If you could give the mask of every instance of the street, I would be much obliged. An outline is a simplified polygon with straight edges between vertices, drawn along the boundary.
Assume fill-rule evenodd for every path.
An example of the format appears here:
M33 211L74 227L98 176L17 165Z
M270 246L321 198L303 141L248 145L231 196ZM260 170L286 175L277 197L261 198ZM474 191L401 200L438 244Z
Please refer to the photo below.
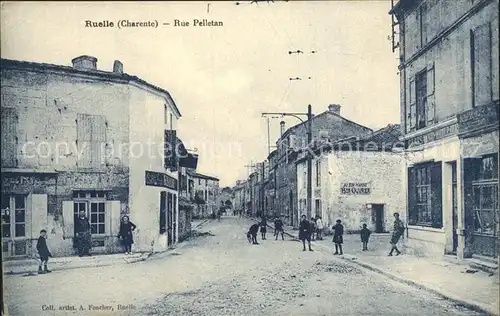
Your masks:
M479 315L429 293L406 286L349 264L335 257L323 248L318 248L313 252L303 252L301 244L286 237L284 241L275 241L271 232L266 240L262 241L259 233L259 245L248 244L245 234L252 220L227 216L220 221L211 221L200 228L201 235L181 244L167 256L161 254L143 262L113 266L56 271L50 274L25 277L21 275L5 276L5 292L9 315L142 315Z

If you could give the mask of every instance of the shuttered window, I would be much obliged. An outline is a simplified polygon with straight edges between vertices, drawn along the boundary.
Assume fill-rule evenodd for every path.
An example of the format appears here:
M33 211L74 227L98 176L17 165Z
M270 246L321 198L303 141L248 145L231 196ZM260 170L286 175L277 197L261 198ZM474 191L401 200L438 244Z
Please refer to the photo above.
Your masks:
M492 101L492 54L491 31L490 22L477 28L471 32L471 62L473 86L473 106L479 106L487 104Z
M106 125L105 118L99 115L77 114L77 137L78 159L78 166L82 168L97 168L101 167L104 161L104 153L106 142Z
M0 111L1 111L1 163L2 167L17 167L17 114L15 108L6 108L2 107Z

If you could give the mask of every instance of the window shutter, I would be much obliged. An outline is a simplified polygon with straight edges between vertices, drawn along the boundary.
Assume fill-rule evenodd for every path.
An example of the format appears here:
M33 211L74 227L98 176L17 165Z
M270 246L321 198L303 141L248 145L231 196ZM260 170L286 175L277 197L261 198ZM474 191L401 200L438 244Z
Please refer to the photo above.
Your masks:
M63 238L65 239L70 238L74 238L74 202L72 201L63 201Z
M427 112L427 121L432 124L435 120L435 73L434 62L429 62L427 68L427 107L428 105Z
M17 167L17 116L16 109L12 108L2 107L0 111L1 111L1 135L2 139L1 144L1 161L2 167Z
M118 236L119 232L121 217L121 201L107 201L106 204L105 215L106 213L106 223L105 228L106 226L105 232L107 236ZM132 221L133 223L133 219L129 219Z
M31 194L31 206L28 212L31 213L31 234L32 238L36 238L38 236L41 229L47 229L47 211L48 207L47 196L46 194Z
M442 170L441 161L432 165L431 170L431 209L432 223L433 227L438 228L442 228Z
M416 189L415 185L416 183L415 168L411 166L408 170L408 214L409 224L416 224L418 218L417 214L416 203Z
M410 106L409 119L410 131L411 131L415 130L416 126L416 92L415 77L410 78Z

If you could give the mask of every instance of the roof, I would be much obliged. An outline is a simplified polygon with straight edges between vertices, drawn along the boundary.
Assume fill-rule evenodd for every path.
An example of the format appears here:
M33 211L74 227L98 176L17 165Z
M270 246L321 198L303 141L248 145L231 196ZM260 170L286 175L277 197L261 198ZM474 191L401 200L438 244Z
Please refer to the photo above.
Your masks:
M91 75L119 83L128 83L133 82L150 88L165 95L171 102L175 110L180 118L181 114L174 100L168 91L160 87L150 83L138 77L124 73L118 73L100 70L88 70L90 69L80 70L70 66L58 65L53 64L6 59L2 58L1 61L1 68L23 68L21 69L37 68L45 70L62 71L68 72L74 74Z
M270 158L274 156L278 153L278 150L276 149L274 150L268 155L267 160L268 160L272 159Z
M192 175L194 177L204 179L210 180L219 181L219 179L215 177L207 175L201 174L202 173L193 172Z

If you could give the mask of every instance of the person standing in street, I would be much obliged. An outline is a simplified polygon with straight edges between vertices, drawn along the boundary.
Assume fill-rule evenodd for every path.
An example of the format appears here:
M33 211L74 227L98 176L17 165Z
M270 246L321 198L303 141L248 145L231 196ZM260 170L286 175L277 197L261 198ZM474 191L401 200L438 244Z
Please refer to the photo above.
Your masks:
M259 225L257 224L253 224L249 229L249 230L247 234L247 239L250 234L251 240L249 240L249 242L251 241L254 245L258 244L257 240L257 236L259 229Z
M344 228L342 224L340 219L336 220L336 225L333 226L332 229L334 232L333 241L335 244L335 251L334 255L343 255L342 245L343 243L343 238Z
M314 217L311 217L310 223L311 227L311 241L314 241L315 240L316 226L316 221Z
M47 265L49 256L50 257L52 257L52 255L48 248L46 240L46 237L47 233L45 229L40 230L40 235L38 239L36 247L40 258L40 262L38 270L39 275L40 274L48 273L52 272L48 269ZM44 266L44 270L42 270L42 265Z
M363 227L360 233L361 237L361 239L363 246L363 251L367 251L368 250L367 246L371 232L367 227L367 224L363 224Z
M317 240L323 240L322 234L324 227L321 216L318 216L316 222Z
M275 237L277 241L280 233L283 241L284 240L284 236L283 221L277 216L274 222L275 232Z
M265 216L262 216L260 224L260 231L262 236L262 240L266 240L267 226L267 220Z
M396 251L396 256L400 255L401 253L397 247L397 244L400 238L403 234L405 229L403 221L399 218L399 213L394 213L394 217L395 219L394 224L394 228L390 242L392 246L390 251L389 256L393 256L393 251Z
M136 225L131 222L130 223L129 217L125 215L122 219L120 224L119 237L123 244L125 248L125 255L130 254L132 253L131 249L133 242L133 232L136 228Z
M85 255L87 256L91 256L90 252L91 248L91 227L88 219L86 216L85 211L81 211L78 218L76 222L75 229L77 243L77 247L78 255L81 257Z
M301 217L301 221L299 227L299 239L302 241L303 245L303 251L306 251L306 248L305 243L307 239L308 242L309 251L314 251L311 247L311 224L307 219L306 215L302 215Z

